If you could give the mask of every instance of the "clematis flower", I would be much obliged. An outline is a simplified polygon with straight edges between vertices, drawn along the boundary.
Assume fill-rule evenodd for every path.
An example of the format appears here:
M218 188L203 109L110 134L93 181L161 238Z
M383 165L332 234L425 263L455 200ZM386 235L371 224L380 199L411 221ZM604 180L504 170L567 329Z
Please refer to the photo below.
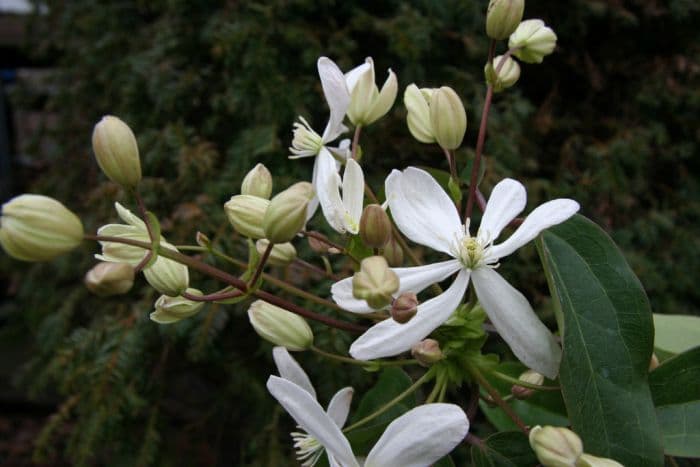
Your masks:
M547 228L565 221L579 210L579 203L569 199L558 199L547 202L537 207L508 239L498 244L493 244L504 229L526 206L526 191L522 184L512 179L504 179L493 189L476 236L470 236L469 221L462 225L458 212L449 197L431 175L420 169L410 167L402 172L394 170L385 182L388 203L397 226L412 241L450 255L453 259L425 266L394 269L401 282L396 295L406 292L418 293L433 283L440 282L456 272L456 278L445 292L419 305L416 315L407 324L400 324L392 319L385 320L372 327L352 344L349 352L355 359L366 360L396 355L408 350L447 320L459 305L471 279L478 299L493 324L514 353L525 365L552 379L556 376L561 356L561 349L548 328L540 321L525 297L495 271L500 259L512 253L533 239ZM367 313L372 311L364 301L354 298L352 294L352 277L333 284L332 289L333 299L342 307L355 313Z
M347 159L342 181L342 198L341 193L341 180L339 175L332 165L323 157L318 163L318 181L325 180L325 189L318 188L318 196L324 216L333 229L342 234L346 233L357 234L359 230L359 226L363 208L364 190L364 177L360 165L353 159Z
M352 388L345 388L335 395L326 411L317 403L315 392L305 372L284 348L277 347L272 352L281 377L269 376L267 388L306 433L292 433L299 459L304 467L314 466L325 449L328 454L330 465L336 467L383 467L394 465L409 467L428 466L447 454L465 438L469 428L469 423L462 409L452 404L428 404L413 409L394 420L387 428L364 461L356 459L348 440L341 430L347 418L352 395Z

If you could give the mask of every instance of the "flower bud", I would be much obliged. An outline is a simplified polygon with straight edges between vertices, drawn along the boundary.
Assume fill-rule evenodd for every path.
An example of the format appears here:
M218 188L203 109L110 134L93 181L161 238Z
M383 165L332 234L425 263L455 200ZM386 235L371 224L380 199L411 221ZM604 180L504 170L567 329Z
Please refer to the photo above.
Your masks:
M443 359L444 355L440 348L439 342L433 339L428 338L414 345L411 349L412 356L424 367L429 367L433 364Z
M306 222L307 207L313 193L313 189L309 190L306 182L301 182L278 194L272 199L263 220L263 229L264 233L263 237L276 244L286 243L293 239L296 234L302 229Z
M211 241L207 235L199 231L197 231L195 239L197 244L200 246L208 249L211 248Z
M533 370L527 370L520 375L518 379L527 383L540 386L544 383L544 376L541 374ZM515 398L523 400L528 398L534 393L534 389L529 388L522 386L516 385L512 385L511 392Z
M271 174L267 168L259 162L243 179L241 187L241 194L255 196L266 199L270 198L272 191L273 182Z
M435 142L432 127L430 120L430 101L433 91L432 89L419 89L415 84L411 84L406 89L404 93L404 104L407 109L407 123L410 131L414 138L421 142L428 144Z
M578 436L572 431L566 428L550 426L536 426L530 430L529 439L530 444L541 464L545 467L574 467L583 452L582 442Z
M583 453L576 463L576 467L625 467L618 462L608 458L603 458L597 457L589 454Z
M68 252L76 247L83 241L83 227L79 218L58 201L52 198L41 195L23 194L12 199L3 205L0 214L0 244L9 255L19 260L26 261L47 261L57 256Z
M193 301L180 296L176 297L170 297L162 294L155 303L155 311L150 314L151 320L161 324L170 324L192 316L201 310L205 302L199 301ZM202 296L202 292L194 288L190 288L186 290L188 294Z
M330 247L329 243L324 241L320 239L315 236L307 236L307 241L310 248L316 253L320 254L324 254L328 253ZM313 233L323 238L324 239L328 239L325 235L314 231Z
M361 265L361 269L352 278L353 296L358 299L362 299L366 300L369 306L375 309L380 309L391 303L393 298L392 294L398 290L399 286L399 279L395 272L390 269L385 259L380 256L372 256L362 260Z
M286 266L292 262L297 257L297 253L295 247L291 243L287 242L287 243L273 245L272 250L268 258L268 263L275 266ZM259 254L264 254L269 244L269 240L265 239L261 239L256 242L256 248Z
M259 335L266 340L276 345L282 346L291 351L300 351L310 348L313 343L313 332L305 320L301 317L277 306L268 303L261 300L254 301L248 310L248 316L251 324Z
M527 63L541 63L545 55L551 54L556 45L557 36L552 29L546 26L542 20L536 19L522 21L514 33L510 36L509 43L509 49L518 48L512 53L519 59Z
M113 116L106 116L95 125L92 137L92 143L97 162L104 174L111 180L123 186L132 188L138 185L142 177L138 147L133 133L129 126L120 119Z
M186 291L189 285L189 275L188 268L184 265L173 260L159 256L154 263L143 271L145 278L149 284L159 292L170 297L175 297ZM164 245L163 246L170 247L170 245Z
M521 21L524 11L524 0L491 0L487 8L486 28L487 34L491 39L498 40L502 40L507 38L514 32Z
M379 204L369 204L364 209L360 221L360 236L363 242L367 247L374 248L381 248L385 246L391 237L392 233L392 225L390 220L384 209Z
M123 294L129 291L133 285L135 273L134 269L131 265L124 263L100 262L87 272L84 279L84 284L92 293L103 297Z
M494 58L492 63L487 63L485 66L484 71L487 84L493 87L494 92L500 92L514 85L520 77L520 67L518 63L510 57L506 58L498 73L495 72L504 57L502 55Z
M392 318L397 322L401 324L405 324L413 318L417 312L418 300L416 294L412 292L406 292L401 294L392 302L391 313Z
M265 234L263 228L263 220L270 204L270 201L256 196L248 195L236 195L223 205L229 221L238 232L247 237L255 239L264 238Z
M370 65L359 77L351 92L351 102L347 112L347 116L354 125L360 125L365 126L370 124L382 117L389 111L395 100L397 95L398 85L396 76L390 68L388 71L389 75L380 92L375 82L375 73L372 59L368 57L365 62Z
M403 249L399 244L395 237L392 235L390 239L383 249L382 255L385 257L388 263L392 267L399 267L403 265L404 255Z
M462 101L454 90L447 86L443 86L433 92L430 103L430 121L434 137L437 142L443 149L452 150L457 149L461 144L465 134L467 125L467 119L465 110Z

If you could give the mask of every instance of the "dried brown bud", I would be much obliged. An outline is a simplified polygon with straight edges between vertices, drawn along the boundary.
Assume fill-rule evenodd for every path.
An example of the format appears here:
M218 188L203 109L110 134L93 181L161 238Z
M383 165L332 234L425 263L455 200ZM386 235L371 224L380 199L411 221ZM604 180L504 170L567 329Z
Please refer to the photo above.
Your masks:
M403 324L411 320L417 311L418 301L416 294L411 292L407 292L400 295L392 302L391 315L396 322Z
M414 345L411 350L412 356L423 366L428 367L444 358L444 355L441 350L438 341L428 338Z

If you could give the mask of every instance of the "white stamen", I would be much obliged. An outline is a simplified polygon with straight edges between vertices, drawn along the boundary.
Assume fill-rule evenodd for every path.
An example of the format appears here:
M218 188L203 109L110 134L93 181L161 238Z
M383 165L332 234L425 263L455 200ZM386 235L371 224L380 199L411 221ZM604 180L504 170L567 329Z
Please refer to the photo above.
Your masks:
M294 441L293 445L297 452L296 456L303 467L312 467L317 463L324 451L324 448L316 438L304 432L292 432L291 435Z

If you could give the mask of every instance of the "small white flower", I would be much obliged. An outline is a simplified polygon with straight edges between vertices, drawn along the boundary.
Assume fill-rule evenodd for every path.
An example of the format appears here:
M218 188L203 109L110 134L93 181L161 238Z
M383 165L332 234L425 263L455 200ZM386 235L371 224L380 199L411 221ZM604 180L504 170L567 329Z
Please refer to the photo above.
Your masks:
M338 392L331 401L326 412L317 402L315 392L305 372L284 348L277 347L272 352L281 377L270 376L266 387L295 420L304 432L292 433L298 457L304 467L313 466L326 449L331 466L348 467L385 467L390 466L417 467L430 465L447 454L465 438L469 428L469 423L462 409L454 404L427 404L411 410L391 422L364 461L359 461L354 454L349 442L341 430L347 418L352 395L352 388L346 388Z
M513 179L505 179L496 185L488 202L477 235L472 237L469 231L469 220L463 225L453 202L436 181L425 171L410 167L402 172L394 170L386 180L387 200L398 228L411 240L452 256L454 259L424 266L394 269L400 280L399 294L406 292L418 293L430 285L445 279L454 273L459 272L451 286L443 293L419 305L416 316L406 324L400 324L391 319L384 320L371 328L351 345L350 352L355 359L366 360L395 355L408 350L447 320L460 303L471 278L478 299L495 327L517 357L527 366L551 378L556 377L561 357L561 349L551 333L538 318L525 298L495 271L499 261L533 239L543 230L566 220L579 210L578 202L568 199L558 199L547 202L536 208L507 240L499 244L493 244L502 231L526 206L526 194L524 186ZM342 307L355 313L367 313L372 311L365 302L352 296L352 277L336 283L332 287L333 299Z
M342 198L340 193L341 189L341 180L339 175L334 169L334 162L327 159L325 155L319 154L318 180L326 180L325 189L318 189L318 195L322 210L326 219L333 229L342 234L346 233L357 234L359 230L359 224L363 209L364 189L364 177L360 165L353 159L347 160L342 181Z

